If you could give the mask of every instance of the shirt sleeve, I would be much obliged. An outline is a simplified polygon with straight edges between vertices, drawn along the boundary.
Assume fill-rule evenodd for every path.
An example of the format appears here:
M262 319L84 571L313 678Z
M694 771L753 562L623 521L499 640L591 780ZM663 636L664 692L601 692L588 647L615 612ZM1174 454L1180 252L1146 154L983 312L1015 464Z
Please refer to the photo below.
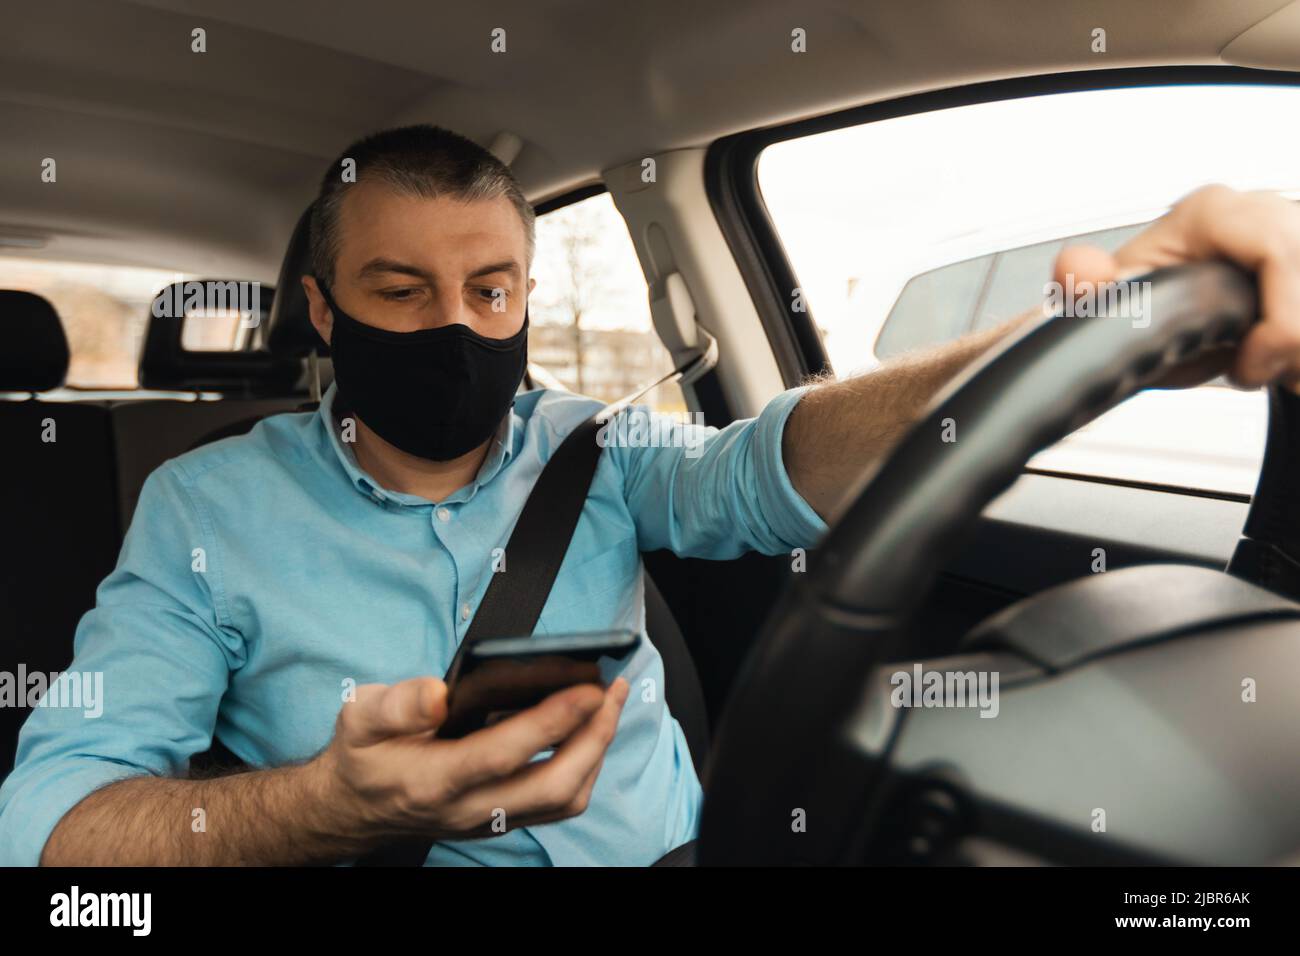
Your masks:
M626 498L637 528L639 547L643 550L666 548L684 557L731 559L751 550L773 555L813 546L826 530L826 524L793 487L782 458L782 437L787 420L807 386L784 391L772 399L757 418L734 422L723 429L680 422L637 405L611 420L607 443L624 471Z
M180 467L172 462L153 473L145 484L115 570L98 587L95 607L81 619L74 638L74 659L32 711L20 732L15 767L0 789L0 865L37 865L49 836L61 818L91 792L122 779L143 774L174 775L186 770L190 756L209 747L216 716L231 671L242 664L243 644L237 632L223 623L220 558L215 552L211 524Z

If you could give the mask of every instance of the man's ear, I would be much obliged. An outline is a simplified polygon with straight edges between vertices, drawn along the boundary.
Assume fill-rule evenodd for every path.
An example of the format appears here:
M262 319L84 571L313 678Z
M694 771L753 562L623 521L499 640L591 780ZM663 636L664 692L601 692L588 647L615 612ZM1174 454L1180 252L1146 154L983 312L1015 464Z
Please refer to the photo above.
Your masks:
M331 343L333 316L321 293L314 277L305 275L301 279L308 300L310 321L328 347Z

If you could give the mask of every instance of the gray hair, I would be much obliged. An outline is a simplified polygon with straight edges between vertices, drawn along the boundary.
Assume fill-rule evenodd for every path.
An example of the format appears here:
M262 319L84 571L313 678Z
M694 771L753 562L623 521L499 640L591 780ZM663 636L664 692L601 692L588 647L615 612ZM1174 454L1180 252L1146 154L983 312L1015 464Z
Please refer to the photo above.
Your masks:
M508 198L518 213L525 230L527 262L530 266L535 248L535 214L509 167L487 150L463 136L437 126L424 124L379 131L352 144L338 157L325 174L311 212L310 247L312 270L317 281L332 289L335 277L334 268L339 248L338 218L340 207L350 182L343 182L342 166L347 159L355 161L356 181L380 181L403 193L428 199L449 196L468 201Z

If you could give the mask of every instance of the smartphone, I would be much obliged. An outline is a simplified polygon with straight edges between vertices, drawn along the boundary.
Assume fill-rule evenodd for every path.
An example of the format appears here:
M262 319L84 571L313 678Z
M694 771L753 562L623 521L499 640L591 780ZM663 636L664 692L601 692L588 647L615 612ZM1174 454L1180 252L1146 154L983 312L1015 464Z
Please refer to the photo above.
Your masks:
M480 640L462 649L445 678L448 688L448 717L434 736L447 739L459 738L536 704L555 692L582 682L603 685L598 661L602 658L624 659L640 645L640 635L630 629L598 632Z

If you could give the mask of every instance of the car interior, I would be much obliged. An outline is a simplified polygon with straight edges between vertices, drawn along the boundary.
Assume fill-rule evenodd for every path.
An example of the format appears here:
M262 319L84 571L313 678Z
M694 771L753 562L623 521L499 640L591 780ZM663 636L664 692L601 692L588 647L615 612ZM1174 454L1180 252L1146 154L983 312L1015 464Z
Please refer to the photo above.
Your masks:
M0 416L5 547L0 558L0 671L56 672L69 666L75 629L115 562L145 478L164 461L277 414L311 408L331 378L329 355L307 318L308 210L325 166L347 142L376 129L427 121L464 133L510 164L537 210L539 257L590 209L614 225L586 245L599 272L629 277L609 300L638 319L580 326L577 310L539 309L525 388L560 387L613 400L715 347L697 374L654 401L717 426L757 415L772 397L821 373L852 371L831 346L852 341L868 366L988 325L1010 302L1032 306L1057 248L1078 236L1114 248L1170 205L1182 181L1113 209L1060 215L988 186L1008 229L983 231L979 183L962 185L974 212L925 233L882 213L869 225L882 244L910 250L882 280L869 253L801 244L802 234L855 235L821 213L815 193L867 183L908 200L939 186L890 180L866 157L800 161L780 184L766 177L783 143L831 143L837 131L902 129L914 119L1125 91L1300 91L1300 0L855 3L441 4L380 0L360 7L244 0L1 0L7 38L0 46ZM646 552L647 634L666 659L666 694L706 785L701 863L1279 863L1300 855L1300 608L1289 465L1300 415L1291 399L1204 385L1191 400L1252 404L1222 430L1246 450L1224 465L1208 426L1167 451L1135 438L1138 472L1108 468L1115 447L1079 466L1096 417L1156 402L1145 390L1173 361L1241 337L1257 309L1253 285L1234 269L1202 269L1156 276L1151 335L1110 338L1083 325L1018 341L935 405L912 435L951 416L974 423L946 460L911 439L862 481L857 499L813 553L708 561ZM1004 719L986 722L953 712L885 713L886 674L899 661L1001 670ZM77 371L102 298L76 299L44 270L64 263L149 272L136 295L93 289L132 314L112 325L127 371L99 376ZM1008 141L930 141L931 162L956 171L983 150L1050 163L1058 150L1108 151L1126 138L1064 125ZM256 283L261 297L219 348L196 343L202 316L157 308L190 279ZM764 836L763 816L803 795L833 809L836 823L808 841ZM11 769L26 707L0 707L0 779ZM1241 678L1277 679L1252 710L1232 709ZM1113 840L1090 840L1090 808L1111 805ZM1187 695L1230 671L1224 701ZM1288 116L1250 114L1262 129L1288 124ZM1231 155L1245 162L1261 142L1236 142ZM218 740L195 764L227 759ZM1267 174L1259 188L1300 189ZM58 441L41 441L46 421L57 420Z

